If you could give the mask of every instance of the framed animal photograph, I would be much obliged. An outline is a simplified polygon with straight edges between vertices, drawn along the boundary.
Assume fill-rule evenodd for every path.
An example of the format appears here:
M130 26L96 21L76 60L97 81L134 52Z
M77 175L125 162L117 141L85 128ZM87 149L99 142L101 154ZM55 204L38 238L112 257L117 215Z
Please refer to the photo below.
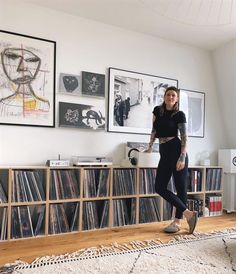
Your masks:
M130 71L113 68L109 68L109 72L108 117L108 131L113 132L118 132L142 134L150 134L152 127L152 111L156 105L160 105L163 101L165 91L167 87L172 86L178 87L178 80L169 78L146 74Z
M77 104L65 102L59 102L59 126L62 127L71 127L83 129L90 129L97 130L99 129L104 130L105 128L105 109L106 108L101 105L93 105Z
M185 115L186 115L187 123L188 136L191 137L204 137L205 121L205 93L203 92L196 91L184 89L180 89L180 110L184 111Z
M62 93L72 95L79 95L80 93L80 76L78 75L68 74L64 73L60 73L59 78L59 92Z
M1 81L0 88L0 124L11 125L34 126L51 127L55 127L55 82L56 42L36 37L29 36L21 34L4 31L0 31L0 77Z
M90 72L82 71L82 95L94 96L101 97L105 97L105 75L103 74L94 73Z

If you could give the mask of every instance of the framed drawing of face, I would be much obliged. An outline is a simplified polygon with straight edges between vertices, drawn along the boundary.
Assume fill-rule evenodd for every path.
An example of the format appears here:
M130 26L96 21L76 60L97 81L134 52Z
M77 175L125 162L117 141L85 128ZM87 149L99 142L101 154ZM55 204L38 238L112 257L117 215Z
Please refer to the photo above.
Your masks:
M56 42L40 38L14 33L4 31L0 31L0 77L1 81L0 90L0 124L13 125L36 126L55 127L55 64Z

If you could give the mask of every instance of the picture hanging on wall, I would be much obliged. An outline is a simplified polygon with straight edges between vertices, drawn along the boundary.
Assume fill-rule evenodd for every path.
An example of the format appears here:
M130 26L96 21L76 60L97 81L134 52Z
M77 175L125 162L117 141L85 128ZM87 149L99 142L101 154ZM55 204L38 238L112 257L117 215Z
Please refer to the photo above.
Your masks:
M101 97L105 97L105 75L96 73L82 71L82 95L95 96Z
M187 126L188 136L191 137L204 137L205 117L205 93L191 90L184 89L180 89L180 107L179 105L180 110L184 111L187 121Z
M0 124L13 125L34 126L51 127L55 127L55 72L56 42L40 38L4 31L0 31L0 77L1 81L0 90Z
M77 104L65 102L59 102L59 126L62 127L71 127L85 129L91 129L96 130L101 129L105 129L105 109L106 108L101 105L93 105Z
M163 101L164 93L165 89L169 86L173 86L178 87L178 80L169 78L146 74L130 71L113 68L109 68L109 82L108 125L108 131L115 132L135 133L142 134L150 134L152 127L152 113L153 109L156 105L160 105Z
M71 95L79 95L80 89L80 76L78 75L68 74L64 73L60 73L59 80L59 92Z

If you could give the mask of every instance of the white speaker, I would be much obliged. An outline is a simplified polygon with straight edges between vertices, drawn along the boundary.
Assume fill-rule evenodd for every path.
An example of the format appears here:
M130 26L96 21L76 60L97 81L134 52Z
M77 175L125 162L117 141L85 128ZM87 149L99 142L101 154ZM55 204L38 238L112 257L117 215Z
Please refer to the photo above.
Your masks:
M127 146L126 145L125 151L126 149L125 156L126 154L126 159L130 160L128 161L135 159L135 165L139 167L157 167L160 159L160 155L159 152L154 152L150 153L140 152L136 150L132 151L132 158L130 157L131 155L130 150L131 152L131 148Z
M224 171L224 172L229 173L236 173L236 149L220 149L218 152L218 165L223 167Z

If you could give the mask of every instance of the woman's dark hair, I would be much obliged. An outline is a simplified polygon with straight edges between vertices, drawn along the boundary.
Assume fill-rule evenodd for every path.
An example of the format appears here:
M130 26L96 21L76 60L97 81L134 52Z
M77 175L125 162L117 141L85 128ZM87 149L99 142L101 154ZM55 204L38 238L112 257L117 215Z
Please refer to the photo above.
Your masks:
M164 97L169 90L174 91L177 93L178 97L179 100L179 96L180 92L180 91L177 87L173 86L169 86L171 87L167 87L167 89L165 90ZM177 101L173 107L173 112L172 116L173 115L177 112L178 112L179 108L179 101L178 99L178 103ZM162 115L166 110L166 105L164 101L163 102L160 107L160 111Z
M168 87L165 91L165 95L168 91L172 90L175 91L178 95L179 96L180 91L177 87L173 86Z

